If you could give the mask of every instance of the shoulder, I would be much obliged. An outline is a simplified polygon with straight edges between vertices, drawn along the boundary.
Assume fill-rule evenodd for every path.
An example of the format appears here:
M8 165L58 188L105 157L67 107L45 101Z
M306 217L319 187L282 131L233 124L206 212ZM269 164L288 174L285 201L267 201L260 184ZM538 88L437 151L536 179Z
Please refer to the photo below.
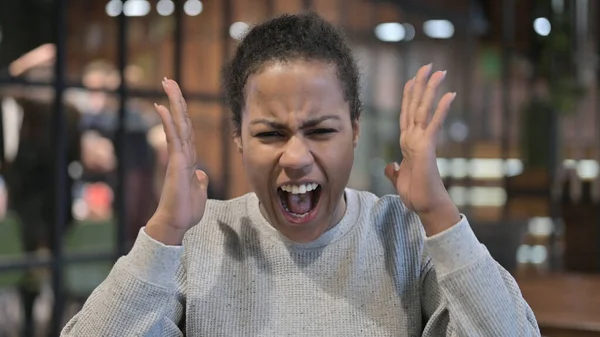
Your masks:
M405 206L401 199L398 195L388 194L382 196L378 196L368 191L360 191L351 189L347 189L347 194L351 199L353 195L359 203L359 206L367 212L372 219L387 218L404 222L411 222L420 221L417 215ZM351 202L348 206L352 207Z
M244 222L249 220L248 204L256 198L255 193L250 193L228 200L219 200L211 199L207 200L204 216L198 225L194 226L186 235L187 241L204 241L208 240L213 242L218 241L227 232L239 232Z
M404 273L408 275L420 275L428 258L425 248L425 233L419 217L404 204L398 195L388 195L378 196L369 192L351 190L348 195L356 194L361 210L361 225L364 231L370 234L364 236L382 246L386 262L394 266L394 273Z
M397 241L411 241L420 245L423 243L424 233L422 225L419 218L416 213L407 208L398 195L386 194L388 195L378 196L370 192L353 190L348 190L349 195L355 194L359 203L363 217L371 228L380 233L384 238Z
M208 220L232 220L237 218L244 217L247 213L248 204L252 199L256 198L254 193L248 193L241 196L227 200L209 199L206 206L204 218Z

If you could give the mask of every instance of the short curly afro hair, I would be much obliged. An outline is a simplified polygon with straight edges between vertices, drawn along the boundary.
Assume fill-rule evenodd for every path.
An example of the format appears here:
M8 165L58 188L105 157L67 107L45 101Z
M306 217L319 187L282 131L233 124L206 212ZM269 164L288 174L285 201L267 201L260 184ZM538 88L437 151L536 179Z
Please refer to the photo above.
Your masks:
M222 70L222 84L224 88L226 104L230 107L235 135L239 135L241 130L242 112L244 108L246 82L249 77L261 69L268 62L284 62L298 60L316 60L326 62L335 66L344 94L345 99L349 104L351 121L358 121L362 107L359 91L359 71L356 61L343 33L336 27L314 12L309 12L293 15L287 14L274 18L252 28L246 35L239 45L231 61Z

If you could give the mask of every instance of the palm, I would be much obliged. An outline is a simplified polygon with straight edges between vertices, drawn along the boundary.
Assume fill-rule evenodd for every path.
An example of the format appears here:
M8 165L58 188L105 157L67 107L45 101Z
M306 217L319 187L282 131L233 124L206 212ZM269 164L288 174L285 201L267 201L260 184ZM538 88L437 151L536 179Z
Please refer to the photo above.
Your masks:
M411 132L405 132L401 137L400 141L403 158L399 168L395 182L395 186L400 196L409 209L417 211L420 205L427 201L429 192L418 187L423 185L421 182L429 180L430 167L432 163L436 166L435 159L435 149L430 149L432 143L426 137L428 136L421 130L415 130Z
M170 110L163 106L155 105L161 119L167 139L169 156L167 170L159 205L153 217L154 221L185 231L200 221L203 215L207 198L207 189L208 179L204 172L197 170L197 162L193 126L187 110L187 106L178 85L175 81L164 80L163 85L170 101Z
M431 114L433 102L438 86L446 73L437 72L429 78L430 68L426 66L419 70L417 77L406 84L404 92L400 122L401 135L400 140L400 145L403 156L402 162L394 168L390 165L386 170L386 174L393 182L404 204L410 209L416 212L426 212L435 204L447 200L447 194L437 168L436 157L436 141L438 132L445 118L451 102L455 95L450 93L443 96L434 114Z

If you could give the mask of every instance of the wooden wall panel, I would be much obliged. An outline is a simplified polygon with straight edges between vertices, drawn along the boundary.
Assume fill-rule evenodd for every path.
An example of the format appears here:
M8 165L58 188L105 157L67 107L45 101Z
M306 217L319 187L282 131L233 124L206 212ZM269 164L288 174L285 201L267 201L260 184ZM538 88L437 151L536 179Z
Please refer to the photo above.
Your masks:
M303 1L301 0L273 0L274 4L274 14L275 16L287 13L294 13L301 12L303 9Z

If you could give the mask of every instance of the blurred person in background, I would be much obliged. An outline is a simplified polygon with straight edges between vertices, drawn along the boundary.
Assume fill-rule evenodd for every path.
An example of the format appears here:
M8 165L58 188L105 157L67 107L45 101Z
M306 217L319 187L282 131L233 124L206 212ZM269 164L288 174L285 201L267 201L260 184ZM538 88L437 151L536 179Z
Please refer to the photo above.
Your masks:
M154 160L154 152L147 139L149 124L139 109L140 105L127 102L125 123L126 133L124 143L124 163L118 163L116 158L117 132L119 125L119 103L117 98L109 92L115 90L119 87L121 79L116 67L109 62L102 60L97 60L90 63L84 68L82 82L88 90L78 100L78 105L82 113L80 128L83 152L82 157L84 172L82 181L95 184L95 191L101 191L100 187L105 186L103 193L113 193L117 187L117 165L124 165L126 170L124 182L126 198L125 202L127 221L128 240L133 243L140 228L144 226L156 205L156 201L148 197L152 195ZM111 216L108 208L105 218ZM104 201L112 198L99 198Z
M1 166L1 173L5 181L8 195L8 208L18 216L21 230L23 247L26 253L47 255L55 246L54 237L56 214L56 148L54 122L54 90L50 87L44 87L15 85L1 88L0 96L3 124L4 150ZM9 75L33 81L50 83L53 77L55 53L55 45L45 44L25 54L10 64ZM24 308L24 336L33 336L35 323L33 313L34 303L40 292L43 274L39 273L39 269L28 271L19 286ZM74 107L66 104L64 110L67 127L67 162L72 163L80 160L80 135L78 131L79 113ZM63 201L66 205L64 216L67 222L67 230L72 221L71 207L73 179L65 172L67 178L66 195Z

